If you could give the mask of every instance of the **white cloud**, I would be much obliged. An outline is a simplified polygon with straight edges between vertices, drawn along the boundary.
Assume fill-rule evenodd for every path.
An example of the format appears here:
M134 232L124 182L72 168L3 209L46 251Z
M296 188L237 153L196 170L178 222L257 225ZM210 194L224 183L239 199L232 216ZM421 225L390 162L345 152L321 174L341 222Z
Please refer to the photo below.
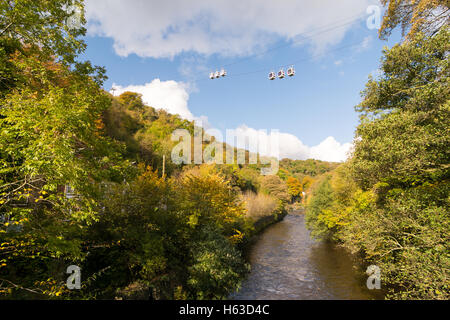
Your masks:
M171 58L178 54L189 51L207 55L217 53L227 56L234 56L251 54L282 38L286 40L301 39L300 35L307 33L313 46L318 50L340 42L351 25L339 26L353 19L359 14L364 14L366 9L374 0L330 0L312 1L286 0L282 2L270 0L248 0L240 1L218 0L173 0L169 1L147 0L87 0L86 6L89 34L109 37L114 40L114 50L121 56L127 56L134 53L142 57L151 57L156 58L167 57ZM323 32L325 28L330 31Z
M169 81L160 81L160 79L155 79L151 82L143 85L132 85L124 87L114 84L113 83L114 93L119 95L127 91L135 92L142 94L142 98L144 103L157 109L164 109L173 114L178 114L185 119L192 120L195 118L188 108L189 95L187 91L187 87L184 83L171 80Z
M333 63L337 66L342 65L343 61L342 60L338 60Z
M352 143L346 143L342 144L335 140L335 138L330 136L318 145L310 148L310 158L318 159L319 160L332 161L337 162L346 160L350 151L352 147Z
M233 131L234 134L240 134L246 137L250 137L257 138L259 145L263 144L270 147L267 148L267 153L261 152L261 149L250 148L251 152L259 152L264 155L268 155L275 156L276 153L280 159L287 158L298 160L314 159L326 161L340 162L346 160L352 147L351 143L340 144L334 137L329 137L316 146L310 147L306 145L297 137L291 134L281 132L277 133L269 130L265 131L258 130L242 125ZM271 135L278 135L278 152L274 152L274 150L270 150ZM227 139L227 143L235 145L231 140ZM238 148L242 148L247 147L242 145L237 145Z

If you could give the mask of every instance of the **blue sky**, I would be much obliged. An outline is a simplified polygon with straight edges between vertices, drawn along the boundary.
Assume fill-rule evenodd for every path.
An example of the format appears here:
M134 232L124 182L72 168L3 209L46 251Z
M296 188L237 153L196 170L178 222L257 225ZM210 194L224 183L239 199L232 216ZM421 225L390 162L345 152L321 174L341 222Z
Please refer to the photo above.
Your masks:
M376 30L367 28L367 7L378 1L344 0L337 6L336 1L322 0L314 5L307 1L275 2L244 0L240 11L225 1L207 2L194 0L182 2L177 0L169 1L164 5L156 1L88 0L87 5L88 28L87 49L83 57L106 68L109 79L105 84L106 91L116 87L118 93L128 90L139 91L150 105L168 110L189 119L201 117L207 120L208 126L216 128L225 133L225 129L245 128L249 130L276 129L282 131L281 155L299 159L314 158L333 161L344 160L351 145L358 119L353 107L358 104L369 74L377 72L383 46L392 44L378 39ZM267 79L268 72L292 63L296 68L296 77L271 81ZM228 77L211 80L208 73L224 66L228 73ZM176 9L189 3L190 7Z

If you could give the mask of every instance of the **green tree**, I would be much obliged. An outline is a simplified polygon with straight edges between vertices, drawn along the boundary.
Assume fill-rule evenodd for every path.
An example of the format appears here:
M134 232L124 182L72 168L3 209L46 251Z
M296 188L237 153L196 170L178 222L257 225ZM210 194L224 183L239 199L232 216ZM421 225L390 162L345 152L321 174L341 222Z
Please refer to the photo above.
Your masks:
M363 94L363 101L357 108L362 117L356 132L355 146L352 158L314 189L308 206L307 222L314 236L327 236L339 241L353 252L362 254L368 263L375 264L382 269L382 281L388 289L388 298L407 299L448 299L450 287L448 272L450 265L448 238L450 233L448 196L450 187L448 162L450 137L448 129L450 125L449 80L449 32L443 29L432 38L417 34L413 40L395 46L390 50L385 50L381 68L383 72L379 79L370 79Z
M3 280L0 293L11 296L27 294L39 297L54 297L62 295L64 290L64 267L84 259L83 238L86 226L96 221L98 209L96 201L101 193L101 182L111 180L122 180L121 148L103 135L102 111L110 105L110 98L99 88L105 78L103 69L94 67L88 62L71 63L84 44L75 38L82 34L82 30L69 31L63 23L67 15L65 8L69 1L1 1L0 6L2 26L0 40L8 45L6 50L0 50L2 65L2 83L8 83L3 87L0 97L0 241L1 245L0 276ZM76 192L69 197L63 193L69 187Z
M38 1L30 0L4 0L0 2L0 39L3 38L20 41L21 44L49 57L54 56L61 58L61 61L73 63L76 56L82 52L85 48L85 43L79 38L85 35L86 30L83 26L85 22L84 11L84 1L80 0L42 0ZM66 22L73 14L71 7L78 9L80 22L80 28L71 28Z
M449 256L443 252L448 249L449 220L448 209L450 138L448 129L450 125L449 79L450 73L448 56L449 46L449 31L443 29L431 39L417 34L413 40L386 51L382 63L382 74L379 80L369 80L361 104L356 108L361 114L361 123L357 129L354 155L351 161L355 180L360 188L371 191L375 197L372 211L362 216L355 215L355 224L366 230L365 236L359 240L360 246L388 271L385 281L401 290L392 293L392 297L427 298L448 298L449 282L447 273L450 263Z
M327 222L320 218L324 210L327 210L332 207L332 204L334 200L333 195L333 191L331 187L330 181L330 177L331 176L327 175L319 182L315 191L314 192L314 196L309 199L307 208L305 222L306 220L306 225L311 231L312 236L316 238L328 238L332 236L331 231L327 226Z
M1 227L0 241L13 248L17 255L7 255L1 262L7 265L0 271L12 276L14 274L31 274L36 281L40 277L50 278L55 274L64 274L52 268L52 264L42 261L61 257L74 261L82 259L81 247L82 243L81 236L83 226L96 220L97 205L95 201L99 194L100 182L117 179L121 176L119 147L103 136L100 117L102 112L109 104L109 99L101 90L98 84L88 75L70 71L66 67L55 65L58 74L32 57L17 62L20 67L26 68L31 67L27 85L18 87L1 101L0 120L0 212L4 223ZM76 198L66 198L64 194L64 186L69 186L76 190ZM20 286L35 286L32 281L28 283L19 283ZM25 279L12 277L14 283ZM30 74L39 74L37 79ZM10 225L15 225L17 229L11 229ZM49 290L40 289L44 294Z
M379 182L386 182L392 187L412 186L427 181L431 183L444 180L448 174L449 144L448 130L450 123L449 113L450 103L448 99L450 93L449 78L449 61L447 57L449 48L449 32L444 30L430 40L419 36L414 41L401 45L396 45L390 51L385 50L381 68L383 72L380 80L370 79L363 94L363 100L357 108L361 123L357 129L354 156L354 165L356 177L359 184L367 188Z

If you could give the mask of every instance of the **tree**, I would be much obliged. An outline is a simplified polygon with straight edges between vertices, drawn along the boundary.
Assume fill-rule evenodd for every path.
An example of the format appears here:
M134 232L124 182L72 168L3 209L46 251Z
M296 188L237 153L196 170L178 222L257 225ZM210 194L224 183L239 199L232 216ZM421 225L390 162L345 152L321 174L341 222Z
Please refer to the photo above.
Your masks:
M324 210L329 210L332 206L334 200L333 195L333 191L331 187L330 180L330 176L326 174L319 182L312 198L309 199L305 219L306 225L311 231L311 235L316 238L328 238L332 236L332 231L328 227L328 223L321 218Z
M263 191L264 192L284 202L288 202L290 198L289 196L288 189L286 183L282 180L276 175L267 175L269 176L264 176L261 180L261 187Z
M137 93L127 91L127 92L122 93L118 98L119 101L130 110L140 110L144 109L145 106L142 100L142 95Z
M85 48L84 42L80 40L80 36L85 36L86 29L83 26L85 22L84 11L84 5L82 0L42 0L38 1L32 0L4 0L0 2L0 38L6 38L18 41L24 46L37 50L41 55L44 54L48 57L53 56L60 58L62 62L73 63L76 56L82 52ZM80 28L72 28L66 24L67 19L75 13L70 10L71 7L76 8L79 13L80 24Z
M74 58L83 48L83 43L76 38L83 33L82 29L70 30L63 24L69 13L65 10L71 1L0 1L0 41L7 44L0 50L2 90L0 97L0 238L1 247L0 266L1 293L14 297L24 293L37 297L57 297L64 293L64 267L82 261L87 253L83 251L83 239L86 226L96 221L98 210L96 201L101 193L101 185L103 181L123 180L122 169L127 165L121 161L120 147L104 135L101 114L110 104L110 98L102 91L101 86L105 78L103 69L94 67L88 62L74 62ZM69 196L64 195L67 189L76 190Z
M422 35L407 44L397 45L385 53L382 63L383 74L379 80L370 79L363 94L363 102L356 108L360 115L361 123L357 129L353 164L357 180L360 186L368 188L379 182L386 182L392 187L413 186L427 181L431 183L444 180L448 173L449 145L448 127L450 126L449 117L450 104L448 98L450 93L448 52L449 48L449 32L443 29L439 34L427 41Z
M303 189L302 185L298 179L293 177L289 177L286 182L286 183L288 187L288 192L292 199L293 200L297 200L301 199L302 195Z
M0 226L0 242L8 244L15 254L2 257L0 276L5 276L11 283L44 295L55 296L62 294L59 287L50 283L61 279L64 274L62 261L79 261L83 258L82 243L83 226L95 222L98 208L96 203L102 182L117 179L122 176L121 171L120 148L102 134L101 112L109 105L110 101L93 79L81 70L73 71L57 63L41 60L33 56L21 57L13 61L27 81L1 99L0 122L0 215L3 222ZM69 199L63 193L66 185L76 190L76 197ZM28 274L29 277L15 278L21 274Z
M368 264L376 264L382 270L382 280L388 291L387 297L401 299L448 299L449 293L448 271L450 264L448 257L449 212L448 199L450 185L448 164L450 145L449 129L450 125L449 81L450 72L448 58L450 34L445 28L431 38L419 34L413 39L385 50L381 68L383 73L377 80L369 79L361 104L356 108L360 115L360 123L356 132L355 146L352 158L314 188L307 209L307 224L314 236L327 236L339 241L352 252L362 254Z
M183 276L186 272L186 264L185 253L188 249L185 236L187 227L183 218L177 212L177 206L172 195L175 191L173 182L159 177L156 171L141 165L139 169L140 173L135 179L126 184L109 184L104 196L99 201L103 209L98 215L98 221L90 226L85 237L85 247L89 254L82 266L84 277L89 278L97 274L101 269L106 271L94 281L81 288L83 292L77 293L82 297L109 299L113 299L117 296L126 298L140 293L141 298L148 299L153 292L153 298L172 298L174 286L181 284Z
M397 26L401 25L403 36L407 35L407 39L412 39L420 32L430 35L434 35L444 26L448 25L450 17L450 6L448 0L381 0L382 4L387 7L387 9L379 33L381 39L386 39Z
M308 191L309 189L312 185L314 181L314 179L313 178L309 176L305 176L302 181L302 187L304 191Z
M448 209L450 141L449 131L450 123L450 73L448 56L450 37L448 29L441 29L435 36L427 38L419 33L412 41L395 46L385 53L382 63L383 73L379 80L370 79L363 94L363 102L356 108L361 114L361 124L357 127L355 150L351 162L354 180L362 190L373 194L369 210L356 210L348 230L349 243L355 243L385 270L385 282L398 289L390 292L392 298L416 298L447 299L449 287L446 272L450 266L450 262L443 250L448 249L449 220Z

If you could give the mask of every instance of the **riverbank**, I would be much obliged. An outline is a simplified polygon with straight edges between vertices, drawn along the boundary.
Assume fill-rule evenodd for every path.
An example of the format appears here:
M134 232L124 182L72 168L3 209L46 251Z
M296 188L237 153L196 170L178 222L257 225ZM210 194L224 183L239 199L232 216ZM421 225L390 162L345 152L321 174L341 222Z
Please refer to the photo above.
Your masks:
M253 236L254 237L261 233L263 231L268 227L275 223L282 221L286 216L289 212L285 209L284 209L280 212L276 212L269 216L262 217L256 220L255 220L254 224L255 232Z
M248 262L248 253L253 245L261 234L269 227L281 221L287 216L289 212L284 208L276 211L270 215L261 217L257 219L254 219L253 224L254 230L252 234L243 242L241 249L243 255Z

